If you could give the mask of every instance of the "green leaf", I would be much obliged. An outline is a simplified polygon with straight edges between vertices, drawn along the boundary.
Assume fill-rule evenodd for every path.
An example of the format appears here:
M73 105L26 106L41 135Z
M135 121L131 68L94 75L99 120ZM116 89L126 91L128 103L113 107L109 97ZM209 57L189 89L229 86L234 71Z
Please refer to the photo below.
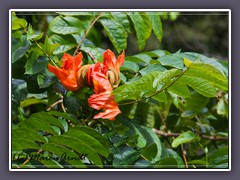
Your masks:
M182 168L185 167L184 163L180 155L172 149L168 148L166 149L167 155L167 157L172 157L177 161L178 167L178 168Z
M162 27L162 23L159 15L154 12L148 12L148 16L149 15L153 30L153 31L160 42L162 41L163 31Z
M149 32L146 28L145 30L145 26L143 18L140 14L139 12L130 12L132 13L128 13L128 14L130 18L133 23L135 31L136 31L136 35L138 42L138 47L141 52L144 48L146 43L146 39L148 35Z
M161 142L159 138L153 131L153 130L144 126L140 126L140 131L144 137L147 141L147 145L151 145L152 143L156 144L156 149L157 149L155 153L155 157L154 154L152 160L151 158L151 163L155 163L155 162L159 161L162 153L162 147Z
M64 119L69 120L73 123L75 123L73 124L77 123L78 120L77 117L72 114L64 112L54 111L49 111L48 114L64 118Z
M218 69L223 75L227 76L228 72L228 69L225 67L219 62L215 59L207 57L203 55L196 53L191 52L187 52L182 54L190 55L194 56L198 58L203 62L206 64L208 64Z
M187 143L194 142L199 140L199 136L198 136L192 132L190 131L186 131L188 132L181 133L181 135L177 137L177 138L173 140L172 145L173 148L175 148L181 144Z
M52 125L54 125L60 127L63 131L64 129L64 128L62 124L58 121L58 119L51 115L46 112L37 112L39 113L35 113L30 116L30 119L37 118L35 119L39 119L39 121L42 121Z
M125 31L128 33L129 33L131 32L129 19L128 18L127 14L123 12L111 12L114 18L115 19L123 26Z
M22 108L28 107L28 106L41 103L42 104L48 105L47 104L46 100L33 98L26 98L28 99L23 99L25 100L21 101L20 106Z
M44 43L44 45L40 44L40 45L44 50L47 54L47 55L51 56L56 49L60 46L60 44L56 44L50 43L50 41L48 37L46 36Z
M76 137L66 135L63 135L59 136L54 136L50 138L49 142L52 143L60 145L65 146L72 149L73 150L81 154L87 154L87 158L89 159L98 166L101 167L102 167L102 162L98 154L98 149L93 148L92 146L94 146L94 142L88 142L84 140L76 138ZM81 133L82 132L78 133L81 134ZM75 134L76 136L76 133Z
M67 148L64 147L56 144L50 143L45 143L47 144L43 144L42 149L58 156L60 159L65 161L77 168L86 168L86 166L82 161L80 157L75 153Z
M121 86L117 88L111 93L115 95L115 99L118 103L119 102L123 100L128 100L132 99L133 100L140 99L140 98L154 94L157 90L159 90L165 85L171 82L171 79L175 76L179 75L180 74L180 70L174 69L170 69L172 70L162 72L156 71L149 73L146 75L135 81L130 84L126 84Z
M181 84L176 82L177 83L172 84L168 89L168 91L173 93L177 95L182 97L187 98L191 96L190 92L188 88L185 84Z
M22 138L21 137L21 136L17 138L12 138L12 151L17 151L27 149L39 149L39 146L33 141Z
M99 20L99 21L102 25L113 45L118 52L119 54L122 50L126 49L127 45L127 34L126 32L121 25L116 20L109 17L101 17Z
M89 127L75 127L74 130L79 131L81 131L89 135L93 138L100 142L103 145L106 152L109 153L109 147L110 145L106 138L101 134L95 130Z
M145 32L145 41L150 37L152 30L152 24L149 16L148 13L144 12L139 12L139 13L141 16L143 20Z
M79 128L74 128L69 131L65 133L64 134L64 135L73 137L79 139L77 140L84 142L82 143L87 143L87 146L97 153L103 155L105 157L106 157L110 154L109 149L110 148L103 146L106 145L105 141L103 145L100 141L99 143L98 137L99 137L103 140L104 140L102 136L95 131L92 131L92 129L83 127ZM95 137L90 136L93 134L95 134ZM97 137L96 139L96 134L98 134ZM91 134L87 133L90 132Z
M143 135L142 134L139 130L138 126L137 126L133 123L127 120L122 120L123 125L128 127L129 129L126 133L126 134L128 137L133 135L137 135L137 145L136 143L137 147L139 147L140 148L145 146L147 142Z
M85 52L90 54L99 61L102 62L103 57L102 53L103 55L103 49L92 46L83 46L82 45L81 50L85 51Z
M62 36L58 35L55 34L48 38L50 44L56 44L55 45L53 46L57 46L56 43L57 44L59 45L53 52L53 54L61 54L66 52L72 49L77 46L77 44L75 40L72 36L68 35L63 35L65 36L61 35Z
M40 73L39 75L38 73L37 80L39 88L46 88L50 86L55 82L56 78L52 73L49 73L49 71L47 71Z
M132 165L140 156L140 152L138 152L132 148L128 146L123 146L125 147L122 147L116 150L118 151L114 153L113 157L113 161L112 163L113 167L118 168L127 168L131 167L131 163Z
M129 70L134 72L138 72L139 71L139 67L136 63L129 61L124 61L123 65L120 67L121 72L123 70Z
M38 57L37 53L33 52L31 52L28 59L26 64L25 67L25 74L31 74L29 75L36 74L43 71L46 67L47 65L47 61L46 57L42 56L43 57Z
M164 67L159 64L150 64L150 65L144 68L139 71L141 74L141 75L145 75L151 72L156 71L161 71L162 72L166 70Z
M36 34L35 35L31 25L29 25L28 28L27 36L27 40L38 40L42 38L44 34L45 33Z
M207 103L209 102L209 98L204 96L200 94L195 92L196 93L192 93L191 96L191 98L187 99L186 100L186 110L194 111L196 113L202 112L201 111L205 106L206 108Z
M183 69L184 65L182 58L178 56L174 55L166 55L161 57L157 60L164 66L168 66L173 67L180 69Z
M12 38L12 50L11 48L12 53L11 55L12 59L12 63L16 62L18 60L25 55L25 53L29 50L31 43L29 42L23 37L21 40L15 39L17 38Z
M175 82L185 84L191 87L199 93L203 95L203 96L210 97L215 97L217 92L216 91L215 87L208 81L204 79L200 78L190 75L185 74L179 78L179 79Z
M207 64L194 62L194 63L191 64L188 70L185 74L189 76L192 76L204 79L210 82L211 82L212 85L223 90L228 90L228 81L224 75L216 68L211 65Z
M22 127L22 128L20 127L16 129L13 129L12 132L12 138L16 138L14 139L20 138L31 141L36 141L45 143L46 142L47 142L45 138L37 132L31 129Z
M12 21L12 30L16 30L21 28L25 28L27 25L27 21L25 19L21 18L13 18Z
M67 34L79 33L86 30L86 29L90 23L89 21L82 21L77 18L69 16L64 17L60 16L56 16L50 23L49 26L50 30L54 32L54 33L66 35Z

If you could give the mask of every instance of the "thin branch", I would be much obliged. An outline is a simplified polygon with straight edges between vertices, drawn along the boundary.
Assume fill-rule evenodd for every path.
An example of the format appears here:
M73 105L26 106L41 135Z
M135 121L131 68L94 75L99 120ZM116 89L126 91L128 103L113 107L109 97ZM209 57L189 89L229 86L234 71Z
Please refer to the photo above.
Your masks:
M169 133L159 130L153 128L152 130L158 135L166 137L177 137L181 134L179 133ZM203 134L199 136L202 137L200 138L216 141L223 141L228 140L228 137L211 136L205 135Z
M176 82L188 69L187 67L187 69L183 71L180 75L169 84L165 87L161 89L153 94L147 97L137 100L129 102L117 104L120 106L122 105L126 105L140 102L150 98L162 92L168 88Z
M188 169L188 164L186 156L186 152L183 146L183 144L181 144L181 148L184 161L186 169L187 167Z
M52 104L47 110L48 111L49 111L55 106L61 103L63 103L63 99L61 99L57 101Z
M76 55L84 40L91 29L97 20L101 17L101 12L94 20L89 27L81 39L73 55L74 57Z
M44 54L45 55L47 56L49 60L53 63L54 66L58 67L55 63L46 52L38 43L35 39L33 39L36 44L39 48ZM27 34L29 32L25 29L27 28L22 27L25 33Z

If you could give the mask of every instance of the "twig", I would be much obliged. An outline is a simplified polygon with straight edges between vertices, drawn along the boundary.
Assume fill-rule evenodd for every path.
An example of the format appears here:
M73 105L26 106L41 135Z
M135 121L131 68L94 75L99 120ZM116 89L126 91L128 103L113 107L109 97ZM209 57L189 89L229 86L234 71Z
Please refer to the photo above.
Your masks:
M127 105L140 102L150 98L162 92L168 88L178 80L188 69L187 67L187 69L183 71L180 75L169 84L165 87L161 89L153 94L147 97L137 100L129 102L117 104L120 106L123 105Z
M76 55L84 40L91 29L97 20L101 17L101 12L94 20L89 27L81 39L73 55L74 57Z
M49 111L55 106L61 103L63 103L63 99L61 99L57 101L52 104L47 110L48 111Z
M177 137L181 134L179 133L169 133L159 130L153 128L152 130L158 135L166 137ZM203 134L199 136L202 137L200 138L216 141L223 141L228 140L228 137L211 136L205 135Z
M184 161L186 169L187 167L188 169L188 164L186 156L186 152L183 146L183 144L181 144L181 148Z
M53 64L54 66L58 67L55 63L46 52L38 43L35 39L33 39L36 44L40 49L48 58ZM22 26L23 29L26 34L29 32Z
M91 53L87 52L87 53L93 61L95 63L97 63L97 60L96 59Z

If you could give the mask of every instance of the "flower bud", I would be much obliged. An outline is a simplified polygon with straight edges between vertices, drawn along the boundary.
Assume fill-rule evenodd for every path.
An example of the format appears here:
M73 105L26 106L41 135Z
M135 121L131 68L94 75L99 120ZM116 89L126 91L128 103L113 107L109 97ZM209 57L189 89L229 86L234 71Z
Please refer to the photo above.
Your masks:
M89 69L91 65L92 64L88 64L83 66L79 69L79 70L77 74L77 81L79 85L79 86L83 87L88 86L87 76L86 78L86 76Z

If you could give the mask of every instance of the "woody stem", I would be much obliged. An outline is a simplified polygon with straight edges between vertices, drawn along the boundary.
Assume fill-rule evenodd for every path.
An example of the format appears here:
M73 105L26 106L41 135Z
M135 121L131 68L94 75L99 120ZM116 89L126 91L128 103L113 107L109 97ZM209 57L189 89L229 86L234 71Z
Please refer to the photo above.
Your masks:
M97 20L101 17L101 12L94 20L89 27L85 33L82 37L73 55L74 57L76 55L84 40L93 26Z

